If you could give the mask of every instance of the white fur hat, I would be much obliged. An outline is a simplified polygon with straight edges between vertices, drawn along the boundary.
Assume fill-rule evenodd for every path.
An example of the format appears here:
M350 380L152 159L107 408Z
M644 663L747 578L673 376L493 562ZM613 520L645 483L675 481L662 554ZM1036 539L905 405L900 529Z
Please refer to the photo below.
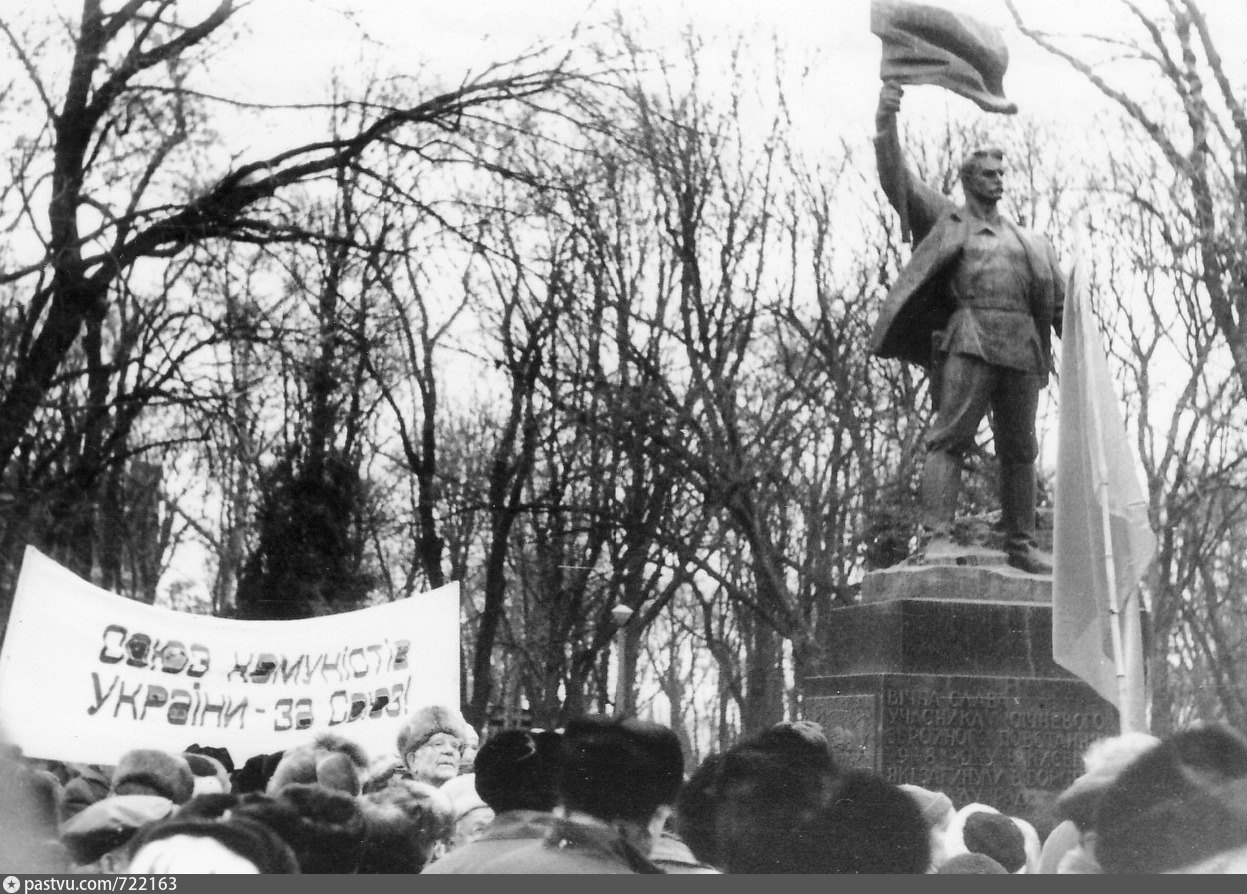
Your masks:
M456 737L460 743L466 745L468 738L468 725L462 715L458 710L442 705L431 705L420 709L413 714L398 734L397 745L400 758L404 758L417 749L437 733L442 732Z

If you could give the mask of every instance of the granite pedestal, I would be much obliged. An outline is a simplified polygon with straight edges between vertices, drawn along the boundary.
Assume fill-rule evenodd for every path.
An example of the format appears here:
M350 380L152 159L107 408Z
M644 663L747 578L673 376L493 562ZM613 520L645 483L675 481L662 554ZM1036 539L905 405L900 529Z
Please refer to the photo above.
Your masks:
M824 726L841 765L873 769L893 783L910 783L947 793L957 807L979 801L1047 828L1053 799L1082 772L1081 755L1092 741L1118 732L1116 709L1051 659L1051 578L1025 574L1002 565L966 564L949 566L904 566L870 573L862 584L862 604L836 610L829 622L823 671L803 681L803 716Z

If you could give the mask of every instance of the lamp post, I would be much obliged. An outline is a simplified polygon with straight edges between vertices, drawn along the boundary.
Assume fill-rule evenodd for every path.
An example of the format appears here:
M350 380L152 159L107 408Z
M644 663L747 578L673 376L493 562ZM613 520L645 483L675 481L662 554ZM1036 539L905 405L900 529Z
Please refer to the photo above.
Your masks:
M631 683L626 672L628 663L626 659L627 641L627 627L635 612L632 608L621 603L611 609L611 616L617 628L616 636L617 668L617 682L614 703L615 710L617 714L622 712L627 701L627 694Z

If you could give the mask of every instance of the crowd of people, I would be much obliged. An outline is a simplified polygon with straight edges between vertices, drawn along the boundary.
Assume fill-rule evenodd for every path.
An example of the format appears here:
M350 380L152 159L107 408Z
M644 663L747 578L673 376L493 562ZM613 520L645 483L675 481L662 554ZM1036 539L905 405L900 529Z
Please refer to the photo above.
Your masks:
M946 794L911 785L893 786L876 773L838 767L820 727L805 720L780 724L708 758L686 776L686 756L674 731L656 722L596 715L578 718L559 731L502 730L482 742L456 709L430 706L413 714L397 738L396 755L375 761L341 735L325 734L283 753L252 758L237 768L226 751L193 745L181 754L136 748L110 768L27 759L11 747L0 758L0 868L7 872L182 873L399 873L466 874L600 873L946 873L959 874L1247 872L1247 740L1225 727L1199 727L1160 740L1138 732L1099 740L1084 755L1085 772L1057 799L1052 827L1043 829L984 804L955 805Z

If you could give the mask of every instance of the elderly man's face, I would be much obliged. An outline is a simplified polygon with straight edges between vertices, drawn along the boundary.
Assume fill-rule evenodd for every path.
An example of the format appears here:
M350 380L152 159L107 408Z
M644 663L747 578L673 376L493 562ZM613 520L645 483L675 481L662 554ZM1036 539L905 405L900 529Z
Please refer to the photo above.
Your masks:
M487 806L482 805L469 811L457 820L451 847L453 849L478 840L495 815L493 810Z
M463 742L451 734L440 732L430 737L426 742L406 756L408 768L416 779L435 785L439 785L458 775L460 759L463 749Z

